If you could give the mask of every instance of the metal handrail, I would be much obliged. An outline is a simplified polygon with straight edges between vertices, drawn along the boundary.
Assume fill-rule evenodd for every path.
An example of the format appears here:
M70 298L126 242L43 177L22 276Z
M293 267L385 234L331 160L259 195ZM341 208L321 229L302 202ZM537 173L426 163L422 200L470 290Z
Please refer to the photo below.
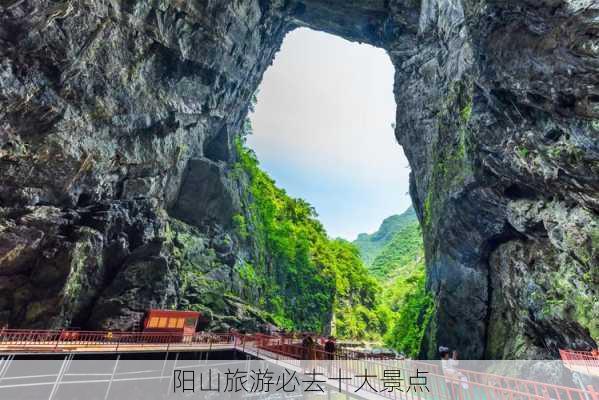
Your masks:
M406 369L413 371L418 370L426 370L429 376L433 378L433 385L437 386L436 394L441 398L466 400L475 393L485 393L485 398L489 399L566 400L599 400L599 393L590 386L586 390L564 386L480 372L461 369L457 370L467 383L469 390L461 390L462 378L447 376L439 365L428 362L409 360L402 361L398 360L374 358L368 353L363 353L357 358L347 357L353 353L360 353L355 351L349 352L338 351L333 354L316 349L311 356L316 360L328 360L332 362L333 368L341 362L350 362L349 367L355 372L363 372L365 368L379 370L379 377L386 368L404 365ZM256 344L265 350L276 353L288 358L297 359L305 358L306 350L301 345L280 343L268 346L264 342ZM380 390L381 382L377 382L375 386ZM459 393L449 393L450 389Z
M560 349L560 355L566 367L574 372L585 374L585 375L599 377L599 350L591 351L581 351Z
M59 346L71 346L86 347L103 346L154 345L175 344L179 345L210 344L228 344L233 342L234 338L231 334L198 333L191 335L186 335L181 332L134 332L112 331L88 331L66 330L36 330L4 329L0 332L0 346L21 346L25 350L33 350L36 346L41 347L45 350L60 350Z
M80 347L98 347L119 351L119 347L148 348L152 351L181 346L212 345L225 344L242 351L254 351L256 355L279 360L282 358L293 364L313 366L320 369L327 368L301 359L326 360L331 362L328 367L343 367L347 373L363 372L367 368L378 376L383 376L384 369L401 367L408 374L418 369L427 371L435 392L410 394L412 398L435 398L459 400L475 400L483 395L485 399L518 400L599 400L599 394L591 387L586 390L485 373L459 369L459 373L467 379L469 389L460 389L463 382L459 379L452 376L447 376L439 365L421 361L389 359L368 353L341 348L330 354L317 346L308 352L296 338L261 334L215 333L200 332L192 335L170 332L77 331L73 330L35 330L1 329L0 334L0 348L4 346L17 351L62 351ZM591 352L561 350L560 353L566 366L582 366L596 368L599 364L599 357ZM372 383L379 394L384 397L394 398L395 393L384 391L384 383L379 379ZM360 385L355 376L350 385Z

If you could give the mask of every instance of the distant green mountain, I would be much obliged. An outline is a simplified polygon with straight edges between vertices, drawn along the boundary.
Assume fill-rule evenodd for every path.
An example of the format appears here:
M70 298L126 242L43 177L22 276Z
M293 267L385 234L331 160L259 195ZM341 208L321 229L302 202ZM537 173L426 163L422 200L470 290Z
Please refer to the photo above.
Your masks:
M381 283L382 291L380 295L380 312L389 316L387 331L383 338L386 345L413 357L417 356L420 349L424 333L433 311L432 298L425 288L425 265L424 250L421 229L414 210L411 206L407 211L400 215L394 215L384 220L378 231L370 235L362 233L354 243L359 250L363 261L372 275Z
M372 262L368 267L370 271L375 277L382 278L389 278L394 277L403 272L410 272L418 262L423 262L423 243L421 231L418 221L414 221L405 225L398 230L390 241L381 250Z
M359 249L361 258L366 265L370 267L385 247L393 240L395 235L407 226L418 225L417 217L413 207L409 207L405 212L400 215L394 215L385 219L382 223L380 227L375 233L371 234L361 233L353 243Z

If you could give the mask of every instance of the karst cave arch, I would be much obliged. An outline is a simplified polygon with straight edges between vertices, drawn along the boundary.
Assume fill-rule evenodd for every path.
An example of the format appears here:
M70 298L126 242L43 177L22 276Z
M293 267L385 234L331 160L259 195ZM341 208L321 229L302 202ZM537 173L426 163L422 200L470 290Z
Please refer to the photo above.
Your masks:
M436 310L422 354L433 358L438 343L460 349L464 358L546 357L562 346L585 347L597 339L599 168L599 81L597 38L599 7L593 0L331 0L79 1L5 1L0 7L0 170L0 201L4 230L0 232L0 318L20 326L37 326L96 317L117 328L130 312L175 294L164 249L153 241L154 232L161 229L161 215L168 212L199 226L216 223L225 226L238 199L223 173L236 158L232 142L246 115L250 99L287 32L301 25L384 48L396 67L397 137L412 165L411 194L424 231L429 287L435 296ZM108 283L116 274L150 265L142 282L123 279ZM128 306L113 299L137 284L144 296L128 298Z

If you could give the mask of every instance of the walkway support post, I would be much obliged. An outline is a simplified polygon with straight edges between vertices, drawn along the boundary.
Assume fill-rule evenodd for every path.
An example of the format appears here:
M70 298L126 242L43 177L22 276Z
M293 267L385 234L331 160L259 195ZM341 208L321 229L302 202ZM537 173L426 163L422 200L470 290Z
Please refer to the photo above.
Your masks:
M167 387L166 394L165 392L165 397L168 398L173 384L174 374L176 367L179 355L179 353L177 352L173 363L173 367L172 371L170 375L169 381L169 385Z
M62 329L59 333L56 339L55 348L54 346L54 351L57 351L60 340L63 335L64 329Z
M120 354L117 354L117 357L115 363L106 392L104 398L104 400L108 400L111 387L113 380L115 376L120 358Z
M2 358L0 361L0 383L1 383L7 373L11 363L15 356L9 354L6 358Z
M73 358L72 354L68 354L70 355L65 356L65 358L57 375L56 381L55 382L53 386L48 399L53 400L58 390L64 376L70 364L70 360Z
M595 391L593 386L592 385L588 385L587 387L589 392L590 392L591 398L593 400L599 400L599 393L596 391Z

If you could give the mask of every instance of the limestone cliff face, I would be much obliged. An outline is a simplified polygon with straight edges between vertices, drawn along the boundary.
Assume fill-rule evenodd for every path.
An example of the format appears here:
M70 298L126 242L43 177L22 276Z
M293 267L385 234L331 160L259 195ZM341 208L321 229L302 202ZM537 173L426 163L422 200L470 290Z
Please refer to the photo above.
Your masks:
M589 346L597 339L599 240L599 4L591 0L324 0L85 1L6 1L0 5L0 320L14 326L128 327L147 308L202 303L225 314L238 311L236 299L214 295L219 292L241 292L233 265L254 252L238 243L232 230L232 216L244 212L244 181L230 177L236 156L232 142L245 117L252 96L286 33L297 26L306 26L386 48L396 68L397 136L413 167L411 194L423 227L428 267L428 286L436 296L436 313L422 354L432 356L438 343L459 348L465 357L544 357L553 355L559 346ZM220 290L184 279L189 268L201 268L207 280L221 284Z
M201 281L196 286L202 304L224 303L223 294L232 290L236 280L230 274L238 253L228 231L232 215L240 208L239 189L227 178L227 168L233 160L231 142L245 116L249 101L287 30L285 21L268 6L253 2L204 1L200 2L158 1L108 2L52 1L2 2L0 16L0 164L1 239L0 244L0 319L12 326L49 327L64 326L130 328L148 307L167 307L189 303L185 279L180 279L186 262L177 249L186 233L172 232L169 214L199 227L196 243L190 243L200 268L211 269L206 278L218 283L212 294Z

